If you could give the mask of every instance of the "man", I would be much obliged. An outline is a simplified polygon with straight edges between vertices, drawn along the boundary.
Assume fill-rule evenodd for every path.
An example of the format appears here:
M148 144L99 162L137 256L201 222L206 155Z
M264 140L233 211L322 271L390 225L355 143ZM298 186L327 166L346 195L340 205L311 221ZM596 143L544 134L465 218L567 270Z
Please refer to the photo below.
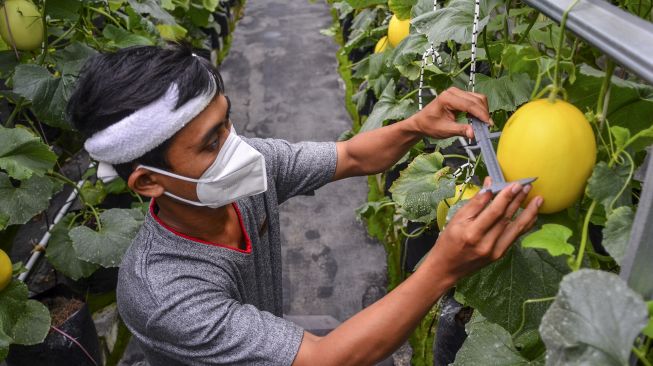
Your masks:
M358 135L345 142L307 142L291 144L281 140L239 137L229 118L230 105L217 70L182 46L163 47L137 47L94 57L85 65L67 110L74 124L88 138L84 146L99 163L98 176L105 180L119 174L137 194L152 198L150 210L140 231L125 254L120 270L117 296L120 315L139 342L150 365L364 365L376 363L400 346L438 298L460 279L503 255L513 241L534 224L541 198L534 199L515 219L515 215L531 186L512 185L493 198L491 193L477 195L454 216L417 272L382 299L352 317L325 337L314 336L282 318L281 257L278 205L296 195L314 190L331 181L381 172L392 166L422 137L474 136L470 126L455 123L455 112L470 113L487 122L490 118L484 96L451 88L416 115L392 125Z

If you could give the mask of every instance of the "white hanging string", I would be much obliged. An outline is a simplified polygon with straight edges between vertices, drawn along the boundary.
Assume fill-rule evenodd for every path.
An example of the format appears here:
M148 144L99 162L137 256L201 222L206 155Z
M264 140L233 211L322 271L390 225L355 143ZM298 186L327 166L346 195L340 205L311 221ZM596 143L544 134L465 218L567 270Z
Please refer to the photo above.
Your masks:
M474 17L472 31L471 56L470 76L469 77L468 90L475 92L476 71L477 49L477 42L479 30L480 14L480 0L475 0Z
M480 0L475 0L474 15L473 20L472 31L471 54L471 59L470 72L468 86L468 91L474 92L476 84L477 49L477 43L479 30L480 16ZM464 183L465 184L469 183L474 175L477 165L476 159L472 159L476 164L467 163L460 167L462 169L464 166L466 173ZM464 148L470 157L474 155L469 148L469 145L462 136L460 139Z
M428 58L431 57L431 64L441 66L442 62L442 59L433 42L431 42L429 47L423 54L420 68L420 72L418 92L418 104L419 110L423 110L423 98L424 76L424 72ZM433 11L436 11L438 6L438 1L434 0ZM434 90L434 96L437 97L437 91Z
M470 75L468 85L468 90L475 92L477 51L477 42L479 30L480 16L480 0L475 0L474 15L472 29L471 58ZM429 57L431 58L431 64L441 66L442 59L432 41L429 48L423 53L420 67L420 71L418 91L418 104L419 110L423 109L424 73ZM459 140L466 152L470 160L466 163L460 166L453 174L456 179L465 171L465 178L464 183L466 184L470 182L475 173L477 158L471 150L466 140L461 136ZM433 11L436 11L438 7L438 1L434 0ZM433 90L435 98L437 96L437 91Z

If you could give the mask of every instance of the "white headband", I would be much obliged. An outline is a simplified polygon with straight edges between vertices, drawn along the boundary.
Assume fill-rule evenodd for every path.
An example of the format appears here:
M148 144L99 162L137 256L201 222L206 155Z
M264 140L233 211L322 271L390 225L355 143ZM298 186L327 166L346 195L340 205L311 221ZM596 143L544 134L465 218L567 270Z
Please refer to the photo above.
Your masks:
M175 110L178 99L178 87L174 82L166 92L164 96L105 129L97 132L87 139L84 146L92 158L102 163L109 164L118 164L132 161L142 156L170 138L191 120L203 111L214 97L217 89L214 80L211 78L212 84L208 92L199 95ZM105 165L104 169L108 169Z

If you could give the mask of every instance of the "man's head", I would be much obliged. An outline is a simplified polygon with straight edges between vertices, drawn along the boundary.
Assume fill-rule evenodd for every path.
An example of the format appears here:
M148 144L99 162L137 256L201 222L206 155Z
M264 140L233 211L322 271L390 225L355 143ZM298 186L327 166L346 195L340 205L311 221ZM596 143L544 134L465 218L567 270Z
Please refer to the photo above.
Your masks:
M212 96L182 128L153 148L129 161L111 162L115 170L136 191L147 196L159 197L165 190L196 201L195 184L178 180L143 169L134 170L139 165L151 166L187 177L198 178L210 166L229 133L229 102L224 95L224 87L218 71L205 59L194 56L191 50L183 46L168 46L164 48L148 46L127 48L114 53L97 55L88 61L83 69L75 90L69 102L67 111L75 127L87 138L93 138L131 117L164 100L171 90L175 90L176 104L170 108L176 112L208 95ZM163 121L170 113L163 115L154 113L145 116L141 113L139 117L152 131L153 135L166 128ZM120 146L120 141L116 141L116 149L128 149L133 146ZM139 141L132 141L131 145L148 142L147 136ZM122 133L130 133L123 128Z

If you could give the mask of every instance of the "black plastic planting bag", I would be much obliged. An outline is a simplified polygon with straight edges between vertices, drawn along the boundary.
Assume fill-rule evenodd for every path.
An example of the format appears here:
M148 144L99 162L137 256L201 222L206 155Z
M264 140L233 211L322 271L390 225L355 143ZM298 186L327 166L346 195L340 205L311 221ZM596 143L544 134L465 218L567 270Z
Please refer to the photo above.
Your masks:
M61 325L57 326L56 330L52 328L43 343L31 346L11 345L6 362L8 366L68 366L72 365L79 366L88 366L101 365L100 348L96 329L87 306L84 302L81 307L66 319ZM43 301L49 298L62 297L70 300L74 298L72 292L64 286L58 286L54 288L36 296L35 300Z

